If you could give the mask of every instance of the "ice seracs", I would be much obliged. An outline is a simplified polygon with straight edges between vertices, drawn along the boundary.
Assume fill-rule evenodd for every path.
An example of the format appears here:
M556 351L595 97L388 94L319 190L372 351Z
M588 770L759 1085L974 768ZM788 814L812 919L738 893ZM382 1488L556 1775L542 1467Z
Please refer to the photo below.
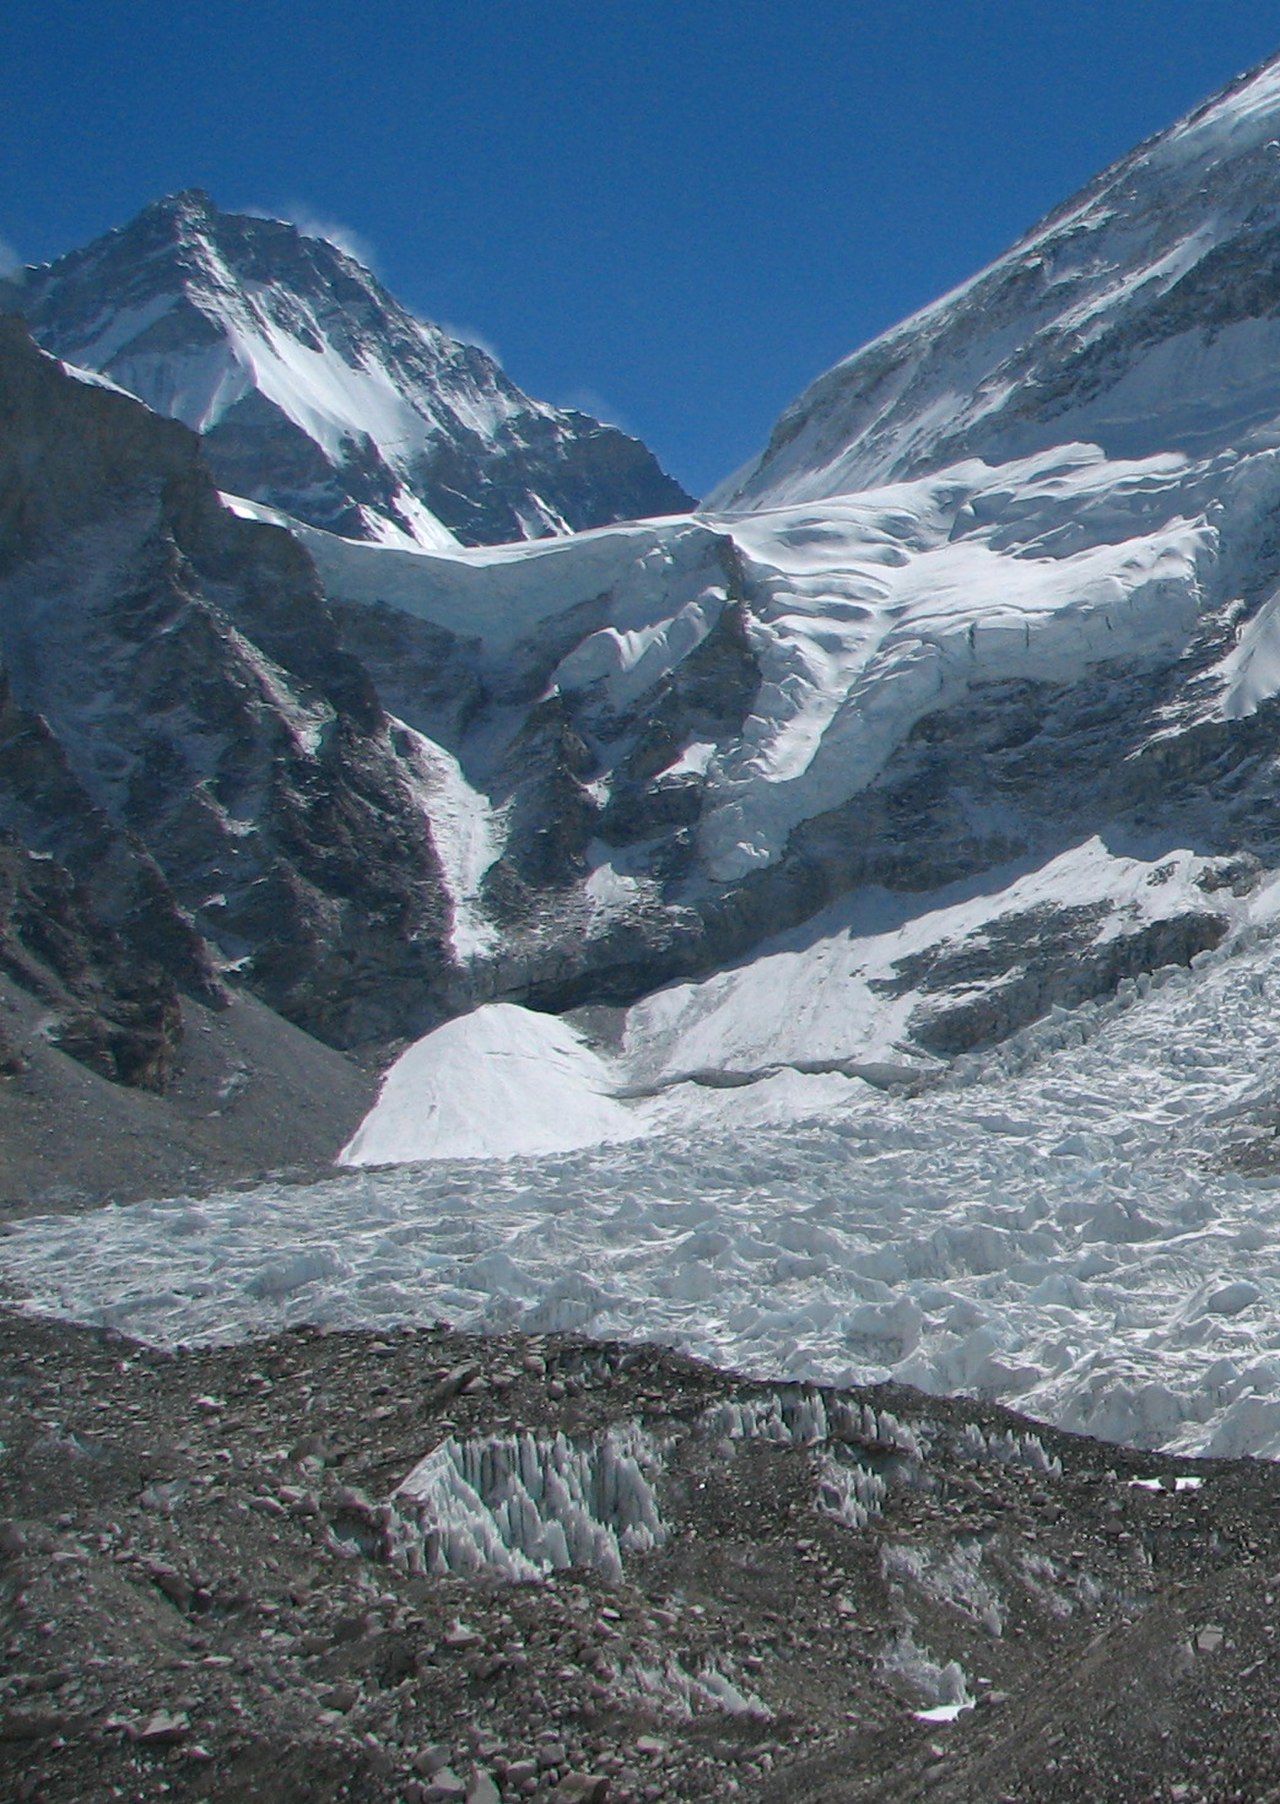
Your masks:
M397 1556L411 1571L473 1575L482 1572L514 1581L535 1579L571 1567L588 1568L615 1582L622 1578L624 1557L662 1545L668 1534L651 1484L660 1466L659 1449L636 1423L612 1429L587 1444L576 1444L561 1433L549 1438L523 1434L467 1442L448 1437L413 1468L394 1493L392 1533Z
M1254 898L1233 939L1184 970L1124 984L1116 998L1057 1013L914 1095L847 1079L843 1103L772 1127L710 1116L647 1138L550 1155L358 1170L316 1187L276 1186L206 1198L196 1213L185 1201L17 1223L0 1243L0 1264L33 1305L159 1340L225 1339L301 1321L378 1324L446 1318L461 1327L586 1332L671 1343L743 1370L848 1383L890 1377L933 1391L978 1393L1071 1428L1145 1446L1221 1454L1280 1454L1280 1221L1273 1182L1249 1176L1250 1158L1265 1157L1276 1106L1277 905L1275 884ZM751 1433L820 1440L819 1418L783 1408L750 1424ZM1043 1448L992 1442L978 1453L1044 1469ZM834 1488L828 1507L871 1507L875 1498ZM736 1108L751 1087L707 1092Z

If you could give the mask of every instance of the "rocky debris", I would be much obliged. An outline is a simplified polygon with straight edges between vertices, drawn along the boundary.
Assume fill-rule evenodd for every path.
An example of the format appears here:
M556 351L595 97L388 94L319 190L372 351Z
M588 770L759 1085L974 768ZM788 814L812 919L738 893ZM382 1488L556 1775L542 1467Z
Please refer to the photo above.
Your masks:
M606 1776L581 1773L568 1773L563 1779L553 1795L553 1804L605 1804L609 1796L609 1781Z
M378 1335L297 1330L268 1341L164 1354L121 1337L0 1315L0 1638L0 1786L8 1796L92 1804L122 1796L231 1799L683 1804L690 1800L1025 1799L1260 1797L1280 1780L1280 1751L1256 1731L1270 1693L1280 1569L1276 1468L1251 1462L1181 1462L1060 1435L998 1409L882 1387L861 1394L745 1381L662 1351L552 1336L471 1341L443 1327ZM410 1558L398 1489L426 1454L448 1442L477 1450L512 1436L527 1447L524 1484L541 1485L537 1447L578 1447L638 1429L663 1453L650 1474L664 1532L609 1572L578 1564L515 1580L501 1558L517 1493L494 1488L487 1505L492 1558L459 1577ZM840 1493L833 1472L867 1478Z
M113 1082L51 1040L49 1003L0 971L0 1222L54 1208L66 1213L107 1201L121 1202L164 1194L197 1195L270 1172L277 1178L313 1179L328 1171L334 1151L355 1129L373 1099L377 1074L312 1039L244 992L232 992L220 1009L182 998L182 1032L160 1091ZM102 1031L119 1033L115 1002ZM139 983L139 968L129 968L130 987ZM48 874L54 867L37 859L38 871Z

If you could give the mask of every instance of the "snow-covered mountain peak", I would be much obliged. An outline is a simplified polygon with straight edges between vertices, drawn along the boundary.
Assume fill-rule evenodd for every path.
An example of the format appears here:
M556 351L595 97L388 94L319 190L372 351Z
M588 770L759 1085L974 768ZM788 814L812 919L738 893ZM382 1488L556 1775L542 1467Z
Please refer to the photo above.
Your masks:
M1280 60L1273 59L1107 169L978 275L840 363L820 378L783 414L762 456L711 497L714 505L738 508L814 500L937 470L974 455L994 464L1074 442L1097 443L1110 458L1136 459L1173 451L1192 456L1260 448L1280 441Z
M535 537L686 507L690 500L636 441L581 414L568 413L525 396L485 352L415 318L348 252L285 221L220 211L203 190L189 189L154 202L131 222L9 287L40 342L72 364L100 371L148 403L205 435L211 462L225 487L347 535L413 548Z
M1254 147L1273 132L1280 103L1280 52L1253 69L1243 73L1179 121L1137 148L1134 157L1149 155L1157 160L1216 160Z

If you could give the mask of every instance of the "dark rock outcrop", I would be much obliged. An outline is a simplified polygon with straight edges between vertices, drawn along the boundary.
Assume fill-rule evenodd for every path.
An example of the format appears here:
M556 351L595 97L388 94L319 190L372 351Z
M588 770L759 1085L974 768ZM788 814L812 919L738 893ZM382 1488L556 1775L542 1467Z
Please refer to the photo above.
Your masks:
M232 517L219 504L195 435L113 391L73 379L10 327L0 348L0 538L5 548L0 640L18 712L7 733L0 817L101 889L112 871L117 891L104 917L125 932L134 916L149 939L159 912L171 943L160 948L166 967L186 989L212 982L200 935L274 1008L336 1045L388 1037L432 1013L431 994L447 965L448 908L426 818L403 774L375 690L363 667L342 648L307 554L285 531Z
M107 1079L149 1090L161 1090L171 1076L181 1035L181 1012L174 980L156 963L135 958L118 935L95 916L89 897L64 867L45 855L32 854L9 830L0 831L0 976L35 1000L43 1009L42 1031L53 1045ZM30 1061L19 1036L0 1014L0 1077L12 1077L26 1070Z

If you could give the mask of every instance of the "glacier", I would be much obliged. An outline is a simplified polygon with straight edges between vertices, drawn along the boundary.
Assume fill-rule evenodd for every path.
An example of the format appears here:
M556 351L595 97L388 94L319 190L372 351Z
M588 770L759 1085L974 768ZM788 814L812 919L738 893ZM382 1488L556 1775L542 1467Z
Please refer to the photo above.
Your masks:
M619 1144L546 1155L358 1169L315 1185L284 1185L14 1222L0 1241L0 1270L24 1305L169 1344L237 1338L304 1321L342 1325L444 1320L472 1330L569 1331L660 1342L747 1371L852 1384L890 1377L931 1390L991 1397L1063 1426L1148 1447L1200 1453L1280 1455L1280 1176L1249 1170L1239 1155L1273 1136L1280 1097L1270 1076L1280 1045L1280 886L1269 885L1226 946L1122 987L1114 998L1055 1013L992 1051L959 1060L917 1095L850 1080L842 1101L773 1125L735 1124L732 1108L752 1087L718 1091L723 1118Z
M761 673L756 699L740 733L702 753L683 747L664 772L697 770L706 788L698 851L712 881L730 882L776 860L796 826L847 801L872 782L921 717L956 703L971 686L1018 679L1071 682L1099 662L1132 659L1155 668L1185 651L1215 590L1221 539L1213 518L1226 506L1253 516L1280 503L1278 457L1192 463L1176 454L1116 465L1090 445L1068 445L1011 465L968 462L929 477L807 506L697 516L594 531L551 542L437 556L369 546L311 529L300 530L333 597L366 605L381 603L455 632L463 625L479 641L483 669L497 678L538 632L603 595L608 614L552 667L546 687L618 716L702 642L729 600L728 584L711 559L730 547L751 603L750 644Z

